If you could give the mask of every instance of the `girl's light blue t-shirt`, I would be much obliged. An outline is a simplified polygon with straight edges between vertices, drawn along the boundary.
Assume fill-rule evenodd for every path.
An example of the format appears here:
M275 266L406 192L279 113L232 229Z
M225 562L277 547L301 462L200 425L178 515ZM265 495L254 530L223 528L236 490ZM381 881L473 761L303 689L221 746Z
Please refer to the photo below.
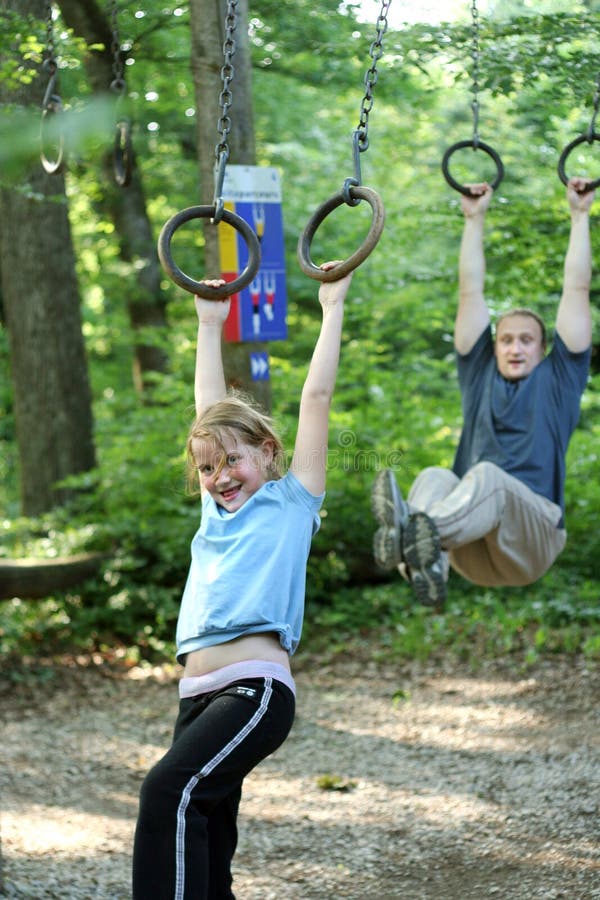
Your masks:
M217 505L209 494L203 496L201 524L191 543L191 563L179 614L176 637L178 659L192 651L232 640L243 635L265 632L277 632L283 648L292 654L298 646L303 622L307 564L312 537L320 527L319 511L325 495L312 496L292 473L288 472L282 479L267 482L235 512L229 513Z

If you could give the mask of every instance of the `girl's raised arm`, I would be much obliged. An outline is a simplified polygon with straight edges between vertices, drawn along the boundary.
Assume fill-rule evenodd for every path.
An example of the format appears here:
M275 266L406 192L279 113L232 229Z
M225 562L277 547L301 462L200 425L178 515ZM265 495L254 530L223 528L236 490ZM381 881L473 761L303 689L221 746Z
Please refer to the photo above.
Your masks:
M290 470L312 495L320 495L325 489L329 418L329 412L337 374L343 322L344 300L352 278L352 273L337 281L320 283L319 298L323 315L320 333L312 356L301 397L297 435ZM331 262L322 264L322 269L330 269L338 263Z
M198 327L195 374L195 396L196 416L206 408L227 396L222 357L222 332L224 323L229 313L230 300L205 300L195 295L195 304L198 317ZM211 286L217 287L224 283L219 279L207 283Z

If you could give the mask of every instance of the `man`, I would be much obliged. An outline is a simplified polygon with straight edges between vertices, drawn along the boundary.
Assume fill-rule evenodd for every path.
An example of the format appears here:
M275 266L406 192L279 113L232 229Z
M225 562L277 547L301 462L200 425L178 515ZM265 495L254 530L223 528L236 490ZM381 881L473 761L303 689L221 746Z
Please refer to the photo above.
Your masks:
M565 545L564 508L565 458L569 440L578 420L581 396L587 380L591 355L591 316L589 298L591 259L589 214L594 192L584 190L589 180L577 177L569 180L567 195L571 216L571 229L564 267L563 290L557 314L553 348L547 356L544 323L531 309L516 309L500 317L493 341L488 308L484 298L484 220L493 192L488 184L471 185L472 196L462 196L462 208L465 219L459 258L459 299L454 336L463 412L463 427L452 470L435 467L426 468L417 477L404 502L391 470L382 470L375 479L372 495L373 512L380 525L374 537L374 560L385 569L397 568L411 583L420 603L438 607L444 603L449 565L471 582L486 586L530 584L541 577L551 566Z

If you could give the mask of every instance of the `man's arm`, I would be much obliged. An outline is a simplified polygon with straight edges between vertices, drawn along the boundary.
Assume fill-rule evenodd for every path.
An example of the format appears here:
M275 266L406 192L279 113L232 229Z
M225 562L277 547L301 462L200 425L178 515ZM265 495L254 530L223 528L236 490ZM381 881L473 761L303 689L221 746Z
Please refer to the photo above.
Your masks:
M230 308L230 299L219 301L208 300L195 296L195 302L198 319L198 330L196 352L195 381L195 398L196 414L199 415L205 408L226 397L226 386L222 358L222 330ZM205 282L211 286L221 286L224 282L219 279Z
M588 180L583 178L574 177L568 180L567 195L571 213L571 229L564 267L563 290L557 313L556 330L571 352L582 352L590 346L592 334L591 314L589 296L592 266L589 218L589 211L594 198L594 192L577 193Z
M465 219L459 254L459 297L454 334L454 344L457 352L463 355L470 351L491 320L484 296L485 264L484 247L484 233L485 215L490 203L493 191L487 183L468 185L476 196L471 197L462 195L461 205Z

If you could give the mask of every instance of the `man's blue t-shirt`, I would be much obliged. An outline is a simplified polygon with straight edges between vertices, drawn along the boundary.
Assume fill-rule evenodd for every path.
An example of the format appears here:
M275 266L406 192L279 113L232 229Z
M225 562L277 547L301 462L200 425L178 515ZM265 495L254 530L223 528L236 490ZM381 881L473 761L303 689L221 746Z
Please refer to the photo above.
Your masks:
M458 378L461 392L464 423L452 470L461 478L472 466L481 461L492 462L562 508L564 514L565 459L570 438L579 418L581 396L586 386L592 349L579 353L570 352L559 335L555 335L551 352L539 363L528 377L517 381L508 381L498 372L491 329L488 325L468 354L457 355Z

